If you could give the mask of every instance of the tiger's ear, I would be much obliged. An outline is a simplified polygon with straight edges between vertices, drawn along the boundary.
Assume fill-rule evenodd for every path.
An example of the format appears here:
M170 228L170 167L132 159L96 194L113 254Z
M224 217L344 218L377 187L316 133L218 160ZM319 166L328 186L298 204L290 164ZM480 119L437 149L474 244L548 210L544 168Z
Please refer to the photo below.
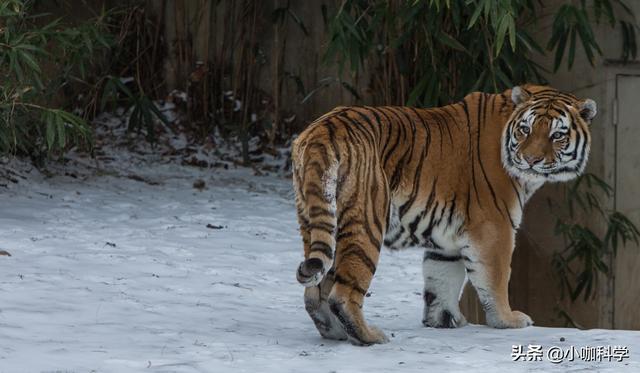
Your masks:
M589 122L596 116L597 112L597 105L595 101L591 99L586 99L579 102L578 106L578 110L581 116L585 121Z
M527 91L519 86L516 86L512 88L511 93L511 98L513 102L516 106L522 103L527 101L531 98L531 94Z

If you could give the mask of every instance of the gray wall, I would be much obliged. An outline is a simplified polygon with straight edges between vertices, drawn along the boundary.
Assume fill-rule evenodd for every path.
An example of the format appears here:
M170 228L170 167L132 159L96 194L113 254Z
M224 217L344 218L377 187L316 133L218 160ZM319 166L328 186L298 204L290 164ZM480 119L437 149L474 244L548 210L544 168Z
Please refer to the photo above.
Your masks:
M569 71L563 66L557 73L547 74L550 85L572 92L580 97L590 97L598 103L598 115L592 125L593 142L588 169L615 187L615 198L603 198L608 208L616 208L631 217L635 224L640 226L640 217L638 201L640 184L639 147L633 144L640 139L640 126L636 102L640 93L640 79L618 77L618 82L625 81L616 104L616 75L621 74L640 74L640 65L636 63L621 65L618 60L621 54L621 33L605 24L597 28L596 36L604 52L593 67L588 63L579 44L574 67ZM527 296L522 297L516 296L516 305L549 321L552 326L560 320L553 320L552 308L558 296L558 289L548 283L553 274L548 266L552 253L563 246L563 242L553 235L554 220L550 219L546 205L547 199L560 201L562 191L558 186L548 185L535 195L526 210L524 227L518 238L518 245L514 260L516 269L525 266L529 269L523 274L514 273L512 282L527 282ZM593 302L571 304L564 302L560 305L567 309L579 324L588 327L631 329L640 329L640 319L636 316L640 308L640 249L637 245L631 244L626 246L610 264L614 276L610 279L602 277L599 284L598 295ZM547 41L551 19L542 19L537 26L539 40ZM603 223L596 215L582 217L592 227L602 232ZM553 66L552 55L538 61L551 70ZM636 13L640 15L640 2L630 2ZM618 123L614 126L614 109L617 105Z

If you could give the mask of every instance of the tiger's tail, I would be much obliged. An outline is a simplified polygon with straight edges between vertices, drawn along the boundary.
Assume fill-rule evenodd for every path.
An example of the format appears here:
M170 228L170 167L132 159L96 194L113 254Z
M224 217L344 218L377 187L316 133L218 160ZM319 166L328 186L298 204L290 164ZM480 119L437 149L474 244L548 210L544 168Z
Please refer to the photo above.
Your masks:
M294 167L294 181L298 218L303 239L305 260L301 262L297 270L297 280L306 287L310 287L318 285L333 265L336 243L335 234L337 225L336 210L336 200L337 180L339 163L330 148L321 143L314 142L303 146L294 143L293 159Z

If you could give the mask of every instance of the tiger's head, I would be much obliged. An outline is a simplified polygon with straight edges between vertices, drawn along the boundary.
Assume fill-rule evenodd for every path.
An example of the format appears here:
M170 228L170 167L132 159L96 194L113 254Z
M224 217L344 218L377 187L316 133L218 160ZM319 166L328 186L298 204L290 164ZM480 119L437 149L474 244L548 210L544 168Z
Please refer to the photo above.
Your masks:
M570 94L564 93L552 88L543 86L527 85L511 89L511 98L516 107L506 124L502 137L502 162L507 172L513 176L536 182L570 180L581 174L586 166L590 149L591 139L589 126L597 111L596 103L590 99L579 99Z

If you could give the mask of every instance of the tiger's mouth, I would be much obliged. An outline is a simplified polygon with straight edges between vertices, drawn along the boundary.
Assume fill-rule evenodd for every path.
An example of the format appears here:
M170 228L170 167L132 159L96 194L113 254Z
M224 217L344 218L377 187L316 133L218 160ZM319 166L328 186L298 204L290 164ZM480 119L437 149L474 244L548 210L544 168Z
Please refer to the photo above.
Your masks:
M546 181L565 181L570 180L578 176L581 172L563 164L557 160L531 165L526 162L519 156L514 154L509 154L505 167L511 175L531 180Z
M512 157L512 161L513 165L521 171L528 172L533 172L539 174L551 174L560 169L559 163L555 160L551 162L547 162L531 165L523 160L520 156Z

